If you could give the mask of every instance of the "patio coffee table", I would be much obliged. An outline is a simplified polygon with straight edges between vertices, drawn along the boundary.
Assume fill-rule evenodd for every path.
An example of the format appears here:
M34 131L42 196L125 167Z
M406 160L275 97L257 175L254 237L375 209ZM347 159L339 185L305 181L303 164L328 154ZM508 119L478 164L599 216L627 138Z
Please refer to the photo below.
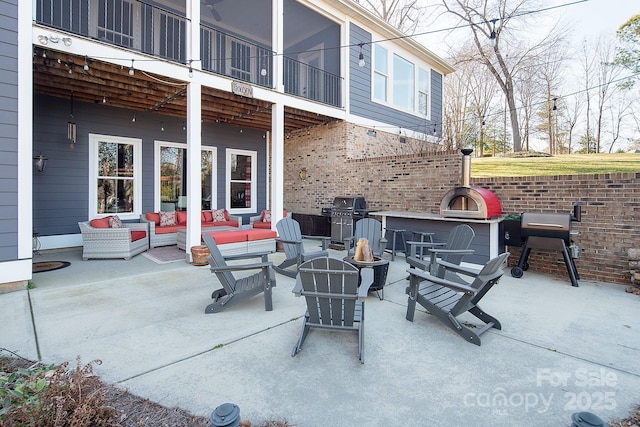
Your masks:
M375 291L381 301L384 297L383 290L386 281L389 265L389 261L375 256L373 262L358 261L354 260L353 256L348 257L344 257L343 260L353 265L360 270L363 268L373 268L374 272L374 279L372 285L370 286L369 291Z

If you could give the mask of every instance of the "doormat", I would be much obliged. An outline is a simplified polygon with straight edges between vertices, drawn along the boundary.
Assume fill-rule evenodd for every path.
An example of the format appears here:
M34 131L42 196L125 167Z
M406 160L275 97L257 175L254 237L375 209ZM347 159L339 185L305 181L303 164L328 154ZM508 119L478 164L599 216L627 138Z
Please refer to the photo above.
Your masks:
M150 249L141 255L145 257L158 264L164 264L181 261L186 262L186 256L185 251L180 250L177 246L165 246Z
M67 267L71 264L70 262L60 261L50 261L48 262L34 262L32 266L32 272L37 273L51 271L61 269Z

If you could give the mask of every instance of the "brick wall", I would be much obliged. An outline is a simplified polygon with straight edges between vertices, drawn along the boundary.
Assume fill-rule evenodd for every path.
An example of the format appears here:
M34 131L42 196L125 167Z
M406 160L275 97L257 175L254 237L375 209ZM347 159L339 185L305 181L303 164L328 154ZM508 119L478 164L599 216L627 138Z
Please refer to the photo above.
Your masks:
M284 208L295 213L319 214L322 207L330 207L335 196L365 196L370 210L401 210L438 213L442 196L461 182L461 154L457 152L441 152L439 147L428 142L408 138L402 143L398 135L377 131L375 137L367 136L368 129L345 123L332 123L296 134L291 134L285 141ZM582 223L572 223L573 230L579 231L574 240L582 250L576 264L580 278L630 284L626 249L632 247L640 248L640 234L638 227L640 212L640 173L592 175L472 179L470 185L484 187L494 192L501 201L503 213L520 213L526 211L571 213L573 201L582 201ZM530 269L567 277L566 269L560 252L533 249L529 258ZM511 248L510 264L516 264L520 252L519 248ZM298 173L303 168L307 169L308 179L301 180Z
M571 213L573 201L582 202L582 222L572 222L572 230L579 232L574 238L575 243L581 248L580 256L575 261L580 277L584 278L621 283L629 283L627 248L640 248L640 236L638 224L640 219L640 173L620 173L616 174L601 174L482 179L472 179L472 184L491 189L500 199L504 213L520 213L526 211L565 213ZM529 263L534 270L567 276L566 269L560 253L556 251L547 251L533 249L529 257ZM510 248L511 255L510 260L511 264L515 264L520 254L519 248Z

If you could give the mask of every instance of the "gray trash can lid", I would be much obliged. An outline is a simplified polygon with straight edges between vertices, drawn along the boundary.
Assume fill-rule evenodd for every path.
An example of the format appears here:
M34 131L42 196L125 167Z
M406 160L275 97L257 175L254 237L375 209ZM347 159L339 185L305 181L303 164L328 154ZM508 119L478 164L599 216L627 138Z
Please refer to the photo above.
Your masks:
M599 417L592 413L588 412L579 412L572 414L572 426L579 427L608 427L608 424L604 423Z
M218 427L238 427L240 420L240 411L238 406L232 403L225 403L215 408L211 415L210 420L213 426Z

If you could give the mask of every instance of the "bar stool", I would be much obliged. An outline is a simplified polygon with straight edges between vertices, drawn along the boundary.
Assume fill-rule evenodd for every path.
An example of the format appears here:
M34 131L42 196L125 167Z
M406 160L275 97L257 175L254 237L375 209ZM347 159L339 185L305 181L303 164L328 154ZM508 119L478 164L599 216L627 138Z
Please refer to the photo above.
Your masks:
M386 228L386 233L390 232L394 234L391 241L392 245L391 252L391 261L394 261L396 253L396 242L398 233L400 234L400 238L405 256L406 256L406 242L404 234L406 230L402 229L396 229Z
M412 241L418 241L422 243L426 242L433 243L433 235L436 234L432 232L416 231L411 231L412 235ZM416 251L416 256L422 260L424 247L419 247ZM418 239L419 236L419 241Z

